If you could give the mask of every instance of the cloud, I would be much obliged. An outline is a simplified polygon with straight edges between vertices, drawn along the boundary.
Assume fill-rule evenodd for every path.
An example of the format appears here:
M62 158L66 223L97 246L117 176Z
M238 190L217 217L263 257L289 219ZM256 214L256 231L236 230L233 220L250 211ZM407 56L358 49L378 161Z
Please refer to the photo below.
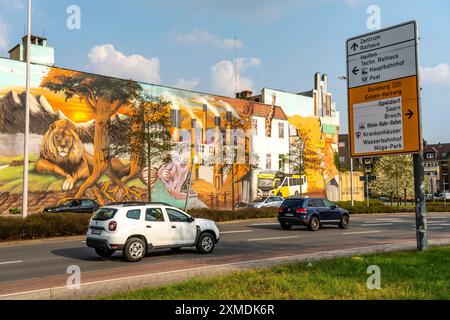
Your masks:
M0 52L7 51L9 48L8 33L9 35L9 28L7 24L3 22L3 19L1 15L0 16Z
M115 49L113 45L108 44L93 47L88 55L90 61L89 68L93 72L115 77L125 78L157 84L161 83L159 72L160 70L160 62L158 58L148 58L135 54L127 56L123 53Z
M210 46L224 48L234 48L235 44L235 38L230 38L226 39L210 33L206 31L197 30L187 33L178 33L171 36L172 39L177 42L186 44L195 45ZM238 48L243 46L243 44L240 40L236 40L236 44Z
M172 85L172 87L188 90L194 90L200 83L201 82L197 79L190 80L186 80L182 78L179 78L176 83Z
M227 60L222 60L215 64L211 69L212 84L214 92L227 96L234 96L235 92L235 81L234 62ZM244 58L238 58L236 61L236 69L237 91L248 90L253 90L253 80L249 77L242 74L250 67L257 67L261 65L261 61L257 58L252 58L248 59Z
M423 83L428 84L446 85L450 85L450 68L449 64L442 63L434 67L421 67L421 79Z

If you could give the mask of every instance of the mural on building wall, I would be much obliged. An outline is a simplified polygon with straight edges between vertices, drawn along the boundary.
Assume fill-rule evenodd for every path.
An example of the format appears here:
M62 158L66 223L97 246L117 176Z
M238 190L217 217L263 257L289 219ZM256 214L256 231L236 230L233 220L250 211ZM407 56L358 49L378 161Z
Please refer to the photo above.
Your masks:
M44 207L53 205L72 198L87 198L96 199L101 203L120 201L147 201L147 184L152 186L152 200L166 202L183 209L187 198L189 207L231 208L234 188L234 204L254 198L257 192L256 180L252 169L262 166L254 155L251 136L252 116L265 114L265 140L278 134L278 127L272 126L275 110L275 98L271 105L240 99L234 99L175 89L40 65L32 65L30 123L29 207L31 212L38 212ZM6 213L11 208L20 208L22 197L23 139L25 101L24 85L25 81L25 63L0 58L0 213ZM132 156L110 156L110 146L116 143L127 143L121 140L120 127L142 97L154 97L166 102L170 117L173 146L169 156L152 163L150 168L142 161L134 161ZM291 115L287 118L305 142L305 169L308 180L308 189L302 192L323 193L325 187L337 174L333 159L337 135L325 133L320 118ZM271 141L267 140L264 145L270 145Z
M55 204L70 198L92 198L102 202L147 200L146 188L150 178L153 200L162 201L183 208L188 194L193 156L198 160L198 164L194 164L188 207L230 207L232 199L231 174L234 169L235 193L235 204L242 198L242 183L250 169L249 160L248 125L253 103L139 83L131 80L123 80L56 68L33 65L30 134L30 209L38 211L43 207ZM0 59L0 211L5 212L10 208L21 207L23 152L23 136L25 100L24 85L24 63ZM108 146L119 140L118 125L135 106L135 101L142 96L158 97L167 102L172 121L172 131L173 148L169 158L154 164L149 169L144 163L138 168L129 157L111 158L108 154ZM227 160L227 151L236 157Z

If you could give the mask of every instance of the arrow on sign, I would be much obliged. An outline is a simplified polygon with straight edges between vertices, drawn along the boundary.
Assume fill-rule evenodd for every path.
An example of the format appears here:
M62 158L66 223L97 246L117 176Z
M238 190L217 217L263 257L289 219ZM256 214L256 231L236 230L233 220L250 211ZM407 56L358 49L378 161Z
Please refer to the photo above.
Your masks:
M357 75L357 73L361 70L359 69L355 66L353 70L352 71L353 74L356 75Z
M356 51L357 47L358 48L360 47L355 43L353 43L353 45L351 47L352 50L355 51Z
M409 109L408 110L408 111L405 115L409 118L407 119L411 119L413 117L414 113Z

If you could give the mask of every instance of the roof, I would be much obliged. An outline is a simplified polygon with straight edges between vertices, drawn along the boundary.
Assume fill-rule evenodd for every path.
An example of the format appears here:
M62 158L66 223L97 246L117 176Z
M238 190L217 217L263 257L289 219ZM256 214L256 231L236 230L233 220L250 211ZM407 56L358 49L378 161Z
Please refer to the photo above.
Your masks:
M434 152L437 154L436 160L440 161L449 160L450 152L450 143L442 143L444 144L438 143L440 144L429 144L424 150L425 153Z
M269 116L272 106L267 104L260 103L249 100L245 100L232 98L222 98L220 99L230 104L235 109L237 113L241 115L246 113L253 108L252 116L263 117L265 118ZM274 119L288 121L288 119L282 108L279 106L275 106L275 110Z

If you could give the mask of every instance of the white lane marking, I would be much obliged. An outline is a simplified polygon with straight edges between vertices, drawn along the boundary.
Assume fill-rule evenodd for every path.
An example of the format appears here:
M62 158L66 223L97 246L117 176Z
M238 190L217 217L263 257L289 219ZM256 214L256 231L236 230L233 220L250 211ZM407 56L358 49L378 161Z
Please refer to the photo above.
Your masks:
M242 230L238 231L221 231L220 234L229 234L242 233L246 233L253 232L253 230Z
M431 221L427 223L429 224L436 224L445 223L448 221L442 220L440 221Z
M394 222L392 223L401 222L406 222L405 220L401 219L376 219L377 222Z
M14 261L4 262L0 262L0 265L14 264L23 263L23 261L21 260L19 261Z
M370 224L363 224L360 226L364 227L368 227L383 226L389 226L394 224L392 223L372 223Z
M428 228L428 230L437 230L444 229L444 227L432 227Z
M279 225L279 223L263 223L261 224L252 224L249 226L268 226L275 225Z
M82 243L86 243L86 241L81 241Z
M351 235L366 234L380 233L382 231L376 230L374 231L368 231L356 232L352 232L342 233L342 235Z
M247 240L253 242L260 241L264 241L277 240L290 239L299 238L299 236L292 236L290 237L280 237L268 238L252 239Z

